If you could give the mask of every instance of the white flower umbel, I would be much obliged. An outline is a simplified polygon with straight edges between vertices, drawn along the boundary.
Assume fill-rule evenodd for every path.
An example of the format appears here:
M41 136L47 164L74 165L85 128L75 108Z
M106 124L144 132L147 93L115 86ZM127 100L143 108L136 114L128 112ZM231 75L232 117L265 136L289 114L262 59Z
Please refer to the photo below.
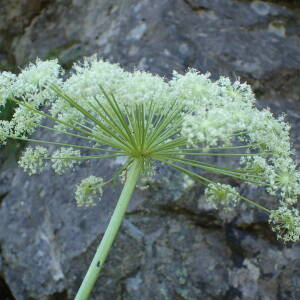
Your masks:
M61 174L62 174L70 169L77 163L78 163L78 158L80 158L80 152L79 150L75 150L71 148L61 148L53 153L52 158L52 167L56 173Z
M31 175L36 174L42 171L46 166L44 159L48 157L48 152L46 148L39 146L38 146L34 148L30 147L26 148L19 161L19 165L26 171Z
M0 120L0 143L4 145L5 144L7 143L7 137L10 136L12 127L10 122L6 120Z
M214 208L224 208L228 210L231 209L236 206L240 199L240 198L235 188L231 187L230 185L218 183L212 183L210 184L209 184L205 191L206 200L210 203L211 203Z
M272 226L272 230L276 232L278 239L281 239L286 242L295 242L299 240L300 234L300 218L298 210L294 208L289 208L284 206L272 211L271 212L269 222Z
M96 199L100 200L102 195L103 179L99 177L91 176L89 176L81 181L81 182L77 187L75 195L76 197L77 206L79 207L86 206L86 207L91 206L95 206L96 204Z
M214 82L210 79L209 74L203 74L191 69L185 74L175 73L170 81L143 71L127 72L117 65L92 57L74 65L67 78L62 76L63 72L57 61L38 61L28 66L17 76L8 72L0 73L0 105L5 105L7 101L11 101L17 105L12 120L0 122L0 141L4 144L7 139L15 139L50 146L51 152L45 148L27 149L21 159L19 164L31 174L37 173L50 162L57 173L70 172L76 161L123 157L125 163L113 176L105 181L93 176L83 180L79 185L76 192L76 199L79 206L93 206L97 197L102 195L102 187L121 175L124 179L124 187L108 227L93 261L75 300L87 299L96 280L119 228L129 202L138 180L145 175L154 172L153 162L158 162L174 168L207 188L205 197L216 207L223 209L234 206L240 199L268 213L277 231L285 233L277 235L284 240L297 240L298 216L296 211L292 206L296 204L300 191L300 176L293 159L293 150L290 145L289 126L282 117L276 119L268 109L258 110L255 106L255 98L250 86L239 81L232 82L225 76ZM208 173L263 187L273 196L279 197L279 210L275 212L241 195L233 187L215 182L202 175ZM29 138L38 128L64 136L77 138L75 144ZM231 168L207 161L208 157L236 158L236 166Z
M14 88L14 84L17 76L14 74L7 72L2 72L0 76L0 106L5 106L7 99L13 95L14 95L15 90Z

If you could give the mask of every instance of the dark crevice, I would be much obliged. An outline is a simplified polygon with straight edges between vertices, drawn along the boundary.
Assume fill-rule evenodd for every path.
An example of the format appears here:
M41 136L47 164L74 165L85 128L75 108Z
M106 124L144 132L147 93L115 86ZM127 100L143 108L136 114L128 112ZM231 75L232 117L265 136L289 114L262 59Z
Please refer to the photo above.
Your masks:
M5 281L1 276L0 279L0 299L3 300L15 300L15 298L13 296L9 287Z
M206 212L198 212L196 213L186 208L178 206L179 205L160 205L159 208L160 212L165 214L169 216L176 216L180 215L186 217L197 226L199 226L205 228L211 228L218 229L222 228L222 221L212 212L204 211Z
M274 97L274 92L278 97L297 99L295 100L300 100L299 92L300 92L299 80L300 76L300 71L296 69L281 69L279 70L277 69L268 73L263 79L259 80L250 77L246 78L247 82L254 87L254 91L257 97Z
M136 268L124 275L125 276L120 277L119 281L121 282L126 280L127 279L131 277L133 277L137 275L137 273L141 271L141 266L137 266Z
M147 211L144 209L136 209L126 212L126 216L135 215L148 215L149 213L149 211Z
M27 25L23 27L23 33L25 32L26 28L30 27L35 18L42 14L42 13L48 6L54 2L56 1L54 0L40 0L42 1L38 1L38 3L35 1L36 7L33 7L33 12L28 19Z
M229 224L228 223L225 227L225 231L226 243L229 248L231 251L231 259L235 266L239 268L243 266L243 262L245 257L245 252L242 246L242 242L246 235L245 231L240 230Z
M54 294L50 296L49 296L48 300L69 300L67 293L67 291L62 291L64 292L59 292Z
M17 36L21 36L25 33L26 29L31 26L33 22L38 16L42 14L44 10L48 8L49 5L55 3L55 0L31 0L33 1L28 1L27 5L23 7L24 12L20 15L16 16L16 18L9 21L6 28L0 32L3 37L3 41L1 52L6 56L7 60L7 65L0 65L1 70L5 70L15 72L19 71L16 65L16 58L11 50L13 42Z
M237 289L231 286L230 286L229 290L226 293L222 299L224 299L222 300L242 299L243 295L242 295L241 291L240 291Z
M240 225L236 228L243 231L247 234L253 235L263 239L267 241L279 249L287 248L293 245L293 243L284 243L276 238L276 233L272 232L270 224L266 221L266 222L261 221L263 222L257 222L249 224L241 225Z
M2 203L4 199L9 193L10 192L3 192L5 193L1 193L0 196L0 209L2 204Z
M110 4L107 10L106 16L110 16L113 11L116 7L116 5L115 4L111 4L111 6Z
M212 10L204 6L196 4L189 0L183 0L184 3L194 12L198 13L207 12L211 11Z
M247 248L243 243L243 242L248 236L252 236L256 238L260 238L267 241L279 249L283 249L283 243L278 241L275 234L271 230L269 226L266 222L258 222L250 224L245 224L244 226L235 224L235 219L230 223L225 225L225 230L226 244L231 251L231 259L236 267L243 267L243 263L245 258L250 257L255 257L261 253L259 253ZM274 276L271 274L263 274L267 277Z

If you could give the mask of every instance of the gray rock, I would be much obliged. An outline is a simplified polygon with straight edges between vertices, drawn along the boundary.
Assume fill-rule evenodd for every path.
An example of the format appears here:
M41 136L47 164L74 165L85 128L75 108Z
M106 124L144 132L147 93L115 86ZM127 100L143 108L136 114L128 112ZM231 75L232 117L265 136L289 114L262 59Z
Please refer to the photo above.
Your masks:
M286 112L293 127L292 135L296 145L300 145L299 129L300 125L300 14L298 10L272 3L276 1L162 0L108 1L104 0L0 1L0 61L2 69L14 63L21 66L37 57L46 58L57 57L67 69L75 59L95 53L129 69L136 67L169 77L173 69L182 72L190 66L211 74L215 78L221 75L241 78L250 82L260 98L259 107L270 106L276 115ZM160 165L159 171L147 191L137 190L128 210L128 214L93 293L92 299L148 300L241 299L300 299L299 244L283 245L277 241L268 226L266 215L244 204L231 214L213 210L203 202L203 187L196 185L187 187L182 184L182 176ZM120 185L113 185L106 189L102 202L92 209L78 209L74 202L74 185L88 174L108 176L119 166L119 162L84 162L71 174L58 176L49 171L40 176L30 177L19 170L3 168L0 178L0 195L2 199L0 210L0 289L10 290L16 300L64 300L73 298L105 229L121 189ZM274 200L269 198L263 190L254 190L241 185L243 193L253 199L272 206ZM41 131L38 136L51 139L51 134ZM0 295L12 299L8 292L0 291ZM299 150L296 157L299 162Z

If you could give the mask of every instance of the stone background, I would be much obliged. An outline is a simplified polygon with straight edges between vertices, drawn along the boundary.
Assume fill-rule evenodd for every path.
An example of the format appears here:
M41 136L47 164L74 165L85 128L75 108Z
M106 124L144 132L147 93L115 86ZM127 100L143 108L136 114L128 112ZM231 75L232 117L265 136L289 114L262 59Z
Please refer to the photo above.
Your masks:
M169 77L173 69L181 73L189 67L211 72L214 78L224 75L248 81L256 92L259 107L269 106L275 114L286 113L293 127L292 134L297 150L300 142L300 0L254 1L234 0L0 0L0 69L13 71L38 57L45 59L58 57L64 67L69 68L76 59L96 53L112 62L118 62L127 69L138 68ZM136 191L123 226L92 296L92 300L185 300L208 299L283 300L300 299L300 244L284 245L277 241L267 225L267 215L243 205L232 214L212 210L203 202L201 185L186 187L182 185L182 176L162 166L148 191ZM0 178L0 300L65 300L73 298L109 219L120 190L119 184L106 190L103 201L91 209L76 209L73 197L74 185L87 174L106 175L119 166L120 161L92 163L87 162L71 175L56 176L50 171L40 176L29 176L16 169L14 160L16 147L2 149L0 156L2 163ZM271 207L273 203L262 190L253 190L241 185L243 194ZM51 138L48 133L40 132L43 138ZM300 151L295 155L299 162ZM240 182L230 182L238 186Z

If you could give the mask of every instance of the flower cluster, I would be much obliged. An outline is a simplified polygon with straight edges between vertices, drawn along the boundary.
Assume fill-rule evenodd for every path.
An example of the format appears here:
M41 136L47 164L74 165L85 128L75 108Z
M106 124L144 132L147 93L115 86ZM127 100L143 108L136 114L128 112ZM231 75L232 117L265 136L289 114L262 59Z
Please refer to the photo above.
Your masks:
M272 211L270 217L269 222L273 225L273 229L277 234L278 239L281 239L286 242L292 241L295 242L299 240L300 234L300 218L298 210L294 208L290 209L284 206Z
M58 97L52 90L48 88L50 83L60 85L62 84L62 78L63 70L56 60L42 61L37 59L36 64L31 63L29 66L22 70L18 76L8 72L4 72L0 74L0 109L3 108L9 99L15 98L31 106L31 109L25 106L20 106L16 109L11 121L6 123L2 123L1 130L10 135L19 137L20 136L26 136L33 133L38 126L42 119L41 115L34 113L33 108L37 109L42 106L49 105L48 101L53 101ZM6 141L1 135L0 140Z
M8 72L3 72L0 77L0 105L3 106L6 104L6 100L11 96L14 94L14 84L16 79L16 75Z
M206 172L224 176L266 188L271 195L280 197L280 214L265 208L270 214L271 224L290 224L286 211L292 212L294 219L298 220L293 208L300 193L300 175L293 160L293 151L290 146L289 127L283 116L276 119L268 109L258 110L255 106L255 97L249 85L223 77L216 81L212 81L209 74L202 74L192 69L183 74L174 73L173 78L169 81L146 72L138 71L132 73L124 71L118 64L112 64L91 56L80 63L76 63L69 75L63 78L63 71L55 60L45 62L38 60L20 72L19 76L6 72L0 73L0 105L4 105L8 100L18 104L11 121L0 121L0 141L3 143L10 138L59 147L55 152L40 147L27 149L20 161L20 165L31 174L35 174L50 162L57 173L61 174L82 159L97 159L119 157L125 157L125 164L120 174L132 166L134 161L143 160L144 172L148 174L154 160L174 168L207 187L206 198L217 207L234 206L238 199L244 199L233 187L214 182L194 170L202 170ZM93 205L97 193L102 193L103 181L92 176L81 183L75 193L78 205ZM79 142L75 145L51 141L35 140L28 137L39 127L65 135L76 137ZM204 160L210 156L222 156L239 158L236 168L229 168ZM294 239L295 230L288 225L284 239ZM279 231L278 225L274 225L274 230ZM248 199L248 203L255 203ZM89 150L92 154L86 154ZM51 127L49 121L53 122Z
M18 163L19 163L20 167L21 167L31 175L39 173L46 167L44 160L44 158L47 158L48 154L48 150L44 147L38 146L34 148L31 147L27 147Z
M210 184L209 184L205 191L206 200L210 203L211 203L214 208L224 208L227 210L233 209L232 208L237 205L240 199L236 190L232 187L230 185L218 183L212 183Z
M91 176L89 176L81 181L81 182L77 187L75 194L77 205L79 207L86 206L84 207L96 206L95 201L101 199L102 193L103 179L99 177Z
M80 150L75 150L71 148L62 148L55 151L52 156L52 162L53 162L52 166L55 172L59 174L63 174L66 171L74 166L79 161L75 159L79 157L80 157Z
M69 169L71 169L79 161L77 160L81 158L79 150L75 150L71 148L61 148L57 150L49 157L49 152L47 148L39 146L33 147L27 147L21 156L19 162L19 166L31 175L40 173L48 166L50 161L53 162L51 166L56 173L61 175L62 174Z

